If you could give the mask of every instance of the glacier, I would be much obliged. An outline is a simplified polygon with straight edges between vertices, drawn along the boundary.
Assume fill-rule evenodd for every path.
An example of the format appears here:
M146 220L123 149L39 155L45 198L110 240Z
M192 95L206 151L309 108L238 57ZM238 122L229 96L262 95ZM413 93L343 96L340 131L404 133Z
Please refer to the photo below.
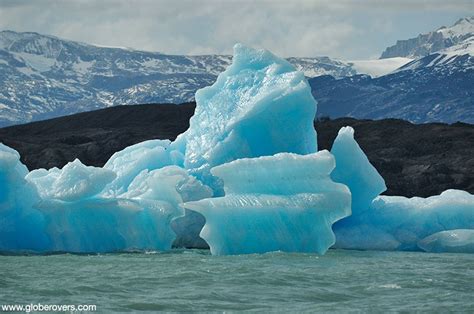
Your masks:
M464 191L448 190L439 195L426 198L381 195L386 189L384 180L368 159L356 141L352 127L341 128L330 151L319 151L313 124L317 106L305 77L288 62L265 50L253 49L237 43L232 64L220 74L214 84L196 92L197 107L188 130L173 140L150 140L130 146L114 154L102 168L84 165L80 160L74 160L61 168L28 170L15 150L0 143L0 252L59 252L92 253L126 251L166 251L174 247L210 247L211 253L217 255L261 253L273 251L325 253L329 248L376 250L413 250L433 252L472 252L472 231L474 227L474 196Z

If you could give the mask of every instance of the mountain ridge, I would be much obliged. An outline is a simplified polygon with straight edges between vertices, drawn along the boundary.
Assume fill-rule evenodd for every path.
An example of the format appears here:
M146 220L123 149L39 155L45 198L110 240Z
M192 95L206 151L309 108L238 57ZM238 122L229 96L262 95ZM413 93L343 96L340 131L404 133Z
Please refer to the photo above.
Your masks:
M395 45L386 48L379 59L398 57L402 57L417 58L424 57L430 54L453 46L461 43L464 41L474 37L474 16L460 19L450 27L441 27L434 31L427 33L418 35L417 37L404 40L398 40Z
M11 31L1 31L0 36L0 73L4 78L0 83L0 125L14 124L117 105L144 103L180 103L193 100L196 90L212 84L216 78L231 62L232 56L217 55L184 56L118 48L103 47L61 39L55 36L43 35L33 32L19 33ZM289 58L288 60L308 76L330 74L339 77L357 73L349 64L325 57L313 58Z
M224 55L183 56L143 51L120 47L108 47L65 40L54 36L44 35L35 32L19 33L12 31L2 31L0 35L0 75L5 79L0 81L0 126L17 124L119 105L146 103L180 103L193 101L196 90L212 84L218 75L231 63L232 57ZM415 123L436 122L474 121L474 98L472 88L474 84L474 37L472 33L473 18L466 18L447 28L441 28L431 33L459 39L456 43L418 58L393 57L389 59L342 61L324 57L286 59L299 70L303 71L309 79L313 94L319 105L318 116L381 119L391 117L404 119Z

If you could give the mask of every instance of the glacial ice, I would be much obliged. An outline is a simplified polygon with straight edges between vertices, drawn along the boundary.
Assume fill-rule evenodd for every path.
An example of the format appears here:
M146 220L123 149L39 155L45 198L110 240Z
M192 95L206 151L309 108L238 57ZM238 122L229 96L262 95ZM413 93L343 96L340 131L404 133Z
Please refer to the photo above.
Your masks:
M237 44L234 48L233 63L217 79L213 85L199 90L196 94L197 105L188 130L173 143L178 151L185 152L184 166L201 181L212 188L215 196L222 196L224 187L221 180L209 172L211 168L237 159L272 155L282 152L291 152L301 154L313 153L317 151L316 134L313 124L316 111L316 104L304 75L285 60L276 56L265 50L256 50ZM176 220L175 230L181 230L181 235L175 244L196 247L206 247L198 235L204 224L204 217L187 209L185 217Z
M357 245L352 245L350 241L356 241L353 239L364 239L367 246L370 242L370 249L382 249L393 246L393 239L363 224L360 220L368 209L375 197L386 190L385 182L376 169L372 166L367 157L354 138L354 129L351 127L343 127L339 131L337 136L333 144L331 151L336 161L336 167L331 174L331 178L335 181L347 185L351 192L352 200L352 215L335 223L333 228L335 232L337 241L334 247L347 248L356 248L363 240L358 240ZM355 238L353 234L346 235L346 231L354 229L360 232Z
M350 214L350 192L346 186L332 181L330 175L335 165L333 157L327 150L312 154L304 155L281 153L273 156L241 159L212 168L211 173L224 181L225 197L209 198L183 204L186 208L199 212L205 217L206 222L200 236L209 244L213 255L260 253L272 251L325 253L335 240L331 227L334 222Z
M20 163L18 152L0 144L0 176L1 180L0 217L0 251L65 252L85 253L90 252L105 252L139 250L170 250L176 234L171 225L172 220L183 215L184 210L179 204L197 197L212 197L212 191L193 177L189 176L185 169L175 166L168 166L150 171L144 169L127 185L127 191L116 197L104 197L103 192L117 177L114 171L105 168L87 167L77 160L68 164L61 169L55 168L48 170L41 169L30 172ZM125 165L120 168L117 164L116 169L125 169Z
M458 229L452 230L442 231L431 235L423 239L418 242L418 247L427 252L440 253L444 252L453 253L474 253L474 229Z
M93 167L85 166L77 159L72 162L67 164L62 170L55 167L48 170L42 169L34 170L27 174L25 178L36 186L40 196L44 199L56 199L71 202L90 198L101 192L106 185L116 178L115 172L104 168Z
M331 178L336 182L344 184L348 186L352 194L352 209L353 217L357 217L368 209L373 199L386 190L385 181L369 161L367 157L354 138L354 129L351 127L344 127L340 129L332 147L331 152L334 156L336 161L336 167L331 174Z
M444 192L440 195L427 198L408 198L396 196L379 196L386 188L384 180L371 164L357 143L354 138L354 130L350 127L345 127L340 130L331 150L336 160L336 167L330 176L334 181L348 185L352 195L352 215L335 223L333 228L337 239L335 248L375 250L419 250L418 242L431 234L448 229L474 229L474 196L464 191L449 190Z
M277 250L292 252L312 252L323 253L336 241L334 247L353 249L453 251L471 252L474 226L474 196L464 191L449 190L428 198L409 198L394 196L379 196L386 188L383 180L354 139L354 130L349 127L341 129L330 152L326 151L317 152L316 133L313 126L316 104L303 74L297 71L287 62L264 50L256 50L236 44L232 65L220 75L214 85L196 92L197 107L188 130L172 142L167 140L152 140L133 145L113 155L103 168L89 167L76 160L59 169L40 169L28 172L16 151L0 143L0 252L105 252L139 250L169 250L172 245L202 247L209 245L213 254L259 253Z
M170 228L171 220L181 214L169 202L137 199L95 198L72 202L65 202L52 199L44 200L36 205L43 215L45 222L45 229L41 230L49 238L50 244L40 252L59 252L92 253L143 250L165 251L170 249L175 237L174 231Z
M0 143L0 251L43 251L49 245L49 240L43 231L45 226L44 216L37 210L33 208L33 204L39 201L40 197L34 185L24 179L29 170L20 161L20 155L14 150Z
M222 183L210 174L210 168L238 159L272 155L282 152L305 154L317 152L316 135L313 124L316 111L316 103L303 73L298 71L287 61L274 55L266 50L256 50L237 44L234 48L233 63L219 75L215 83L196 92L196 109L194 115L190 120L190 127L184 134L186 141L186 148L184 164L197 178L213 188L217 195L222 195Z
M115 180L108 185L104 193L109 196L117 196L127 191L129 186L136 177L145 169L150 170L158 169L170 165L182 165L184 156L169 140L149 140L128 147L112 155L103 168L112 171L116 174Z
M335 229L337 240L336 248L340 248L372 250L370 249L385 250L419 250L418 242L426 237L438 232L456 229L474 229L474 195L461 190L447 190L439 195L426 198L415 197L409 198L398 196L380 196L374 199L367 211L359 216L356 220Z

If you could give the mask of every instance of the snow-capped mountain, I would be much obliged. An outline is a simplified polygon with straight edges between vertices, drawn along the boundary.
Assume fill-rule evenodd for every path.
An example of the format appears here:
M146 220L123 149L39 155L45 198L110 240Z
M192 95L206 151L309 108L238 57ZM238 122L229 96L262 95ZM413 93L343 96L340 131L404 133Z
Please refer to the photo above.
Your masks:
M400 40L394 45L388 48L382 53L381 58L405 57L412 58L417 58L426 56L430 54L459 44L469 39L474 37L474 17L468 17L458 20L452 27L442 27L435 31L424 34L420 34L418 37L405 40Z
M221 55L186 56L140 51L124 48L103 47L60 39L35 33L20 33L3 30L0 34L0 108L0 125L9 125L116 105L155 103L180 103L193 100L196 90L213 83L217 75L231 63L231 56ZM353 75L357 73L350 64L325 57L317 58L289 58L290 62L309 77L328 74L337 77Z
M474 124L474 18L459 19L451 28L443 27L431 33L422 35L416 38L403 41L398 41L396 45L387 49L382 56L381 61L409 56L415 59L389 73L378 77L372 77L365 75L359 75L338 79L328 76L323 76L310 79L314 97L318 100L318 116L367 118L371 119L392 118L399 118L418 123L431 122L443 122L452 123L458 121Z
M181 103L193 100L196 90L213 83L217 75L231 63L231 56L221 55L186 56L142 51L118 47L104 47L65 40L35 33L20 33L3 30L0 34L0 120L0 126L10 125L118 105L153 103ZM290 63L310 77L314 95L319 103L318 115L328 115L332 117L347 116L362 118L380 118L395 117L417 122L441 121L446 122L462 121L474 123L474 70L473 65L474 17L459 20L451 28L444 27L414 39L399 42L385 51L380 60L339 61L327 57L305 58L287 58Z
M310 79L310 84L313 88L314 97L318 100L318 116L347 117L378 119L390 117L403 119L418 123L431 122L445 122L452 123L458 121L474 124L474 37L471 36L456 44L405 64L391 73L375 78L365 75L358 75L337 80L329 75Z
M415 70L427 67L433 68L437 71L445 71L454 72L460 70L466 70L464 71L472 70L474 65L474 32L472 36L457 44L430 54L429 55L412 61L407 63L396 70L397 71Z

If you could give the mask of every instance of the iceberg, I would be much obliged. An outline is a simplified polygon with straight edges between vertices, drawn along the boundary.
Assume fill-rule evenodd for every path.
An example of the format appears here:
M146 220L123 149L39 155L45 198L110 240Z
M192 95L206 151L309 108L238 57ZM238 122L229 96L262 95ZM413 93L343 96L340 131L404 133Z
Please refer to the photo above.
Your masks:
M456 230L452 230L442 231L431 235L423 239L418 242L418 247L427 252L442 253L440 252L457 253L474 253L474 229L458 229Z
M213 85L196 92L197 107L188 130L173 140L151 140L136 144L114 154L102 168L86 166L77 159L61 168L29 170L21 162L18 152L0 143L0 252L75 252L79 253L145 250L170 250L172 246L207 247L216 255L256 253L273 251L325 253L328 248L394 250L421 250L433 252L471 252L474 226L474 196L464 191L450 190L429 198L390 196L380 196L386 189L385 182L356 142L353 128L345 127L340 130L331 150L317 152L316 133L313 126L316 104L304 75L287 62L265 50L256 50L237 44L234 48L233 63L219 76Z
M121 195L121 197L135 199L142 199L168 201L177 210L176 214L171 221L171 227L176 236L173 242L173 246L179 247L200 248L208 248L207 244L198 236L204 224L204 217L197 213L185 209L180 205L184 202L193 201L212 197L213 193L212 189L201 182L194 177L188 174L187 170L176 166L168 166L153 171L143 170L130 184L127 192Z
M185 210L179 205L185 201L212 196L212 190L188 174L186 170L177 166L167 166L150 171L144 168L130 183L125 184L111 194L118 196L108 197L104 191L119 178L115 172L109 169L85 166L78 160L69 163L61 169L53 168L49 170L41 169L28 172L27 168L20 162L18 152L1 144L0 149L0 176L1 180L0 207L0 251L15 252L63 252L86 253L144 250L169 251L177 236L171 224L174 219L183 215ZM125 165L120 166L115 155L115 169L132 171ZM156 143L145 143L145 148L157 149ZM143 165L139 154L133 161L139 161L135 164ZM127 173L118 171L124 179ZM126 192L121 193L124 185L127 185ZM119 152L117 156L124 156L124 152Z
M385 181L371 163L354 138L354 129L351 127L344 127L340 129L331 149L331 152L334 156L336 163L336 167L331 174L331 178L335 181L347 185L351 192L352 196L352 217L356 218L361 214L368 209L374 198L386 190Z
M237 43L234 47L233 63L219 75L215 83L211 86L198 90L195 97L197 105L194 116L190 120L190 127L183 135L186 141L184 165L196 177L215 191L216 196L223 195L222 182L210 174L210 168L241 158L248 158L273 155L282 152L305 154L317 152L316 134L313 124L316 112L316 102L311 94L311 90L303 73L298 71L287 61L274 55L266 50L252 49Z
M210 173L224 181L225 196L184 203L185 207L200 213L205 217L206 222L200 235L209 245L213 255L261 253L273 251L325 253L335 240L331 227L334 222L350 214L350 192L346 186L332 181L330 175L335 165L334 158L327 150L307 155L300 155L289 153L282 153L267 157L241 159L212 168Z
M364 224L362 217L371 213L366 213L375 197L382 193L386 188L385 182L378 172L372 165L354 138L354 129L351 127L344 127L340 129L331 149L331 153L333 154L337 165L331 174L331 178L335 181L346 185L351 192L352 208L352 215L335 223L334 228L337 241L334 247L339 248L358 249L363 238L365 243L369 249L381 249L393 246L394 239ZM355 239L360 239L355 243L351 243ZM348 230L353 231L348 234Z
M354 138L354 130L350 127L343 127L339 132L335 140L331 151L336 161L336 167L330 176L334 181L347 185L351 192L352 198L352 215L335 223L334 230L337 240L334 248L373 250L419 250L419 241L432 234L449 229L474 229L474 196L464 191L450 190L444 192L440 195L427 198L414 197L408 198L397 196L378 196L387 189L384 180L370 162Z
M347 224L335 229L337 240L336 248L372 250L419 250L419 241L435 233L455 229L474 229L474 196L464 191L456 190L447 190L439 195L426 198L417 197L409 198L397 196L380 196L374 199L367 212L357 218L356 222L351 220L352 224Z

